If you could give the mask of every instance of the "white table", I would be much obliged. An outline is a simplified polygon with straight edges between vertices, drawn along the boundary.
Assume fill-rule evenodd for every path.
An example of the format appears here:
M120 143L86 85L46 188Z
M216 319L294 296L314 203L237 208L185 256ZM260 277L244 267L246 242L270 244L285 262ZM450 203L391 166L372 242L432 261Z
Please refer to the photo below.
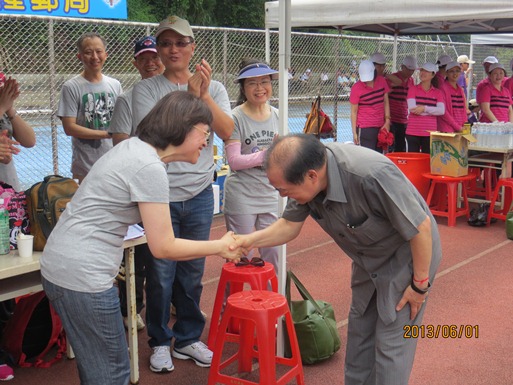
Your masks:
M493 168L501 170L501 178L511 177L511 164L513 161L513 148L494 148L473 146L469 145L469 151L476 151L484 153L475 156L469 157L468 162L469 166L486 167L490 167L489 164L494 165Z
M12 251L6 255L0 255L0 301L6 300L28 294L32 294L43 290L41 281L40 266L40 259L42 252L38 251L34 251L32 258L21 258L17 255L17 251ZM146 237L144 236L138 238L124 241L123 245L124 251L126 278L126 285L128 305L128 341L130 352L130 370L131 368L130 380L132 384L137 384L139 380L138 351L138 344L136 324L136 306L135 283L134 252L134 247L146 243ZM73 358L72 352L68 349L68 357Z

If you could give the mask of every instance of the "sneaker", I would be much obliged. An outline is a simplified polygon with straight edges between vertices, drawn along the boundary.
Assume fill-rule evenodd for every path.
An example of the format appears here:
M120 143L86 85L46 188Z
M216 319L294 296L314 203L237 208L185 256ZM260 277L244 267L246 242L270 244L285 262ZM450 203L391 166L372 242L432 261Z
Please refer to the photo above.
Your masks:
M136 321L136 327L137 331L140 331L145 328L145 324L140 314L137 314ZM123 317L123 322L126 329L128 329L128 317Z
M172 354L174 358L185 360L191 359L195 361L196 365L206 368L210 367L212 359L213 353L203 342L199 341L186 346L181 348L174 348Z
M5 364L0 364L0 381L6 381L10 380L14 378L14 374L13 369L9 366Z
M170 372L174 370L174 367L170 353L170 349L169 346L157 346L153 348L153 353L150 358L150 370L154 372L159 373Z

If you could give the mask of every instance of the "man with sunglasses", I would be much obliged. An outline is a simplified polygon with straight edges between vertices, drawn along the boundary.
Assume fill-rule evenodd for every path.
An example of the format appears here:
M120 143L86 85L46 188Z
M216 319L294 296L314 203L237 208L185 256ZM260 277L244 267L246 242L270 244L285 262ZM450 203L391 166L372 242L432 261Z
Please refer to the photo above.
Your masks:
M159 100L168 93L179 90L186 90L204 100L214 114L210 132L206 132L207 147L201 151L197 164L188 164L179 162L168 165L167 169L170 189L170 208L174 232L177 237L196 240L209 240L214 202L211 184L213 180L215 165L213 161L213 132L223 140L229 139L234 127L228 95L223 85L219 82L212 80L212 70L208 62L203 59L190 68L196 45L192 29L187 21L177 16L171 16L160 23L155 33L157 41L157 50L165 69L163 74L141 81L134 87L132 104L133 112L133 123L135 127ZM174 369L170 352L171 343L174 338L173 357L180 359L192 359L199 367L210 367L212 352L199 340L206 323L199 306L202 289L202 278L204 270L205 258L184 262L162 261L155 258L148 258L146 269L147 278L146 291L146 316L149 344L153 351L150 361L150 369L155 372L169 372ZM171 330L168 326L171 300L176 309L176 321Z

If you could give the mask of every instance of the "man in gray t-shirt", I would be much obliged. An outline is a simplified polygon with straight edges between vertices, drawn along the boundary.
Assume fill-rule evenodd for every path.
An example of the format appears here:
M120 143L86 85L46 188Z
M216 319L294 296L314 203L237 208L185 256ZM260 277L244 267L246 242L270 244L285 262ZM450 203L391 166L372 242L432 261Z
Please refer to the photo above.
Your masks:
M212 184L215 167L213 160L213 136L214 132L223 140L229 139L234 128L229 100L226 90L222 84L212 80L212 71L207 61L203 59L190 70L190 64L195 48L194 35L188 22L176 16L170 16L159 24L155 34L157 41L157 50L166 69L163 74L142 81L135 85L132 94L133 124L135 128L157 102L168 93L179 90L186 90L204 100L212 111L213 119L210 132L205 132L209 137L209 145L201 151L198 162L194 164L175 162L167 166L170 207L174 232L177 237L196 240L207 240L210 236L213 208ZM199 305L202 289L202 278L204 270L205 258L183 262L166 261L148 257L146 269L147 282L146 287L146 315L149 344L153 351L150 360L150 369L155 372L171 372L174 368L170 353L171 342L174 338L173 357L180 359L192 359L199 367L210 367L212 353L200 340L205 324ZM168 325L171 299L176 308L176 321L171 330Z
M92 32L87 32L80 37L77 44L78 50L77 58L83 63L83 70L81 74L65 82L62 89L57 114L61 119L65 133L72 138L72 160L71 171L75 179L82 181L85 177L94 163L112 147L112 141L108 129L117 96L123 92L119 81L102 74L102 69L107 57L105 41L99 34Z

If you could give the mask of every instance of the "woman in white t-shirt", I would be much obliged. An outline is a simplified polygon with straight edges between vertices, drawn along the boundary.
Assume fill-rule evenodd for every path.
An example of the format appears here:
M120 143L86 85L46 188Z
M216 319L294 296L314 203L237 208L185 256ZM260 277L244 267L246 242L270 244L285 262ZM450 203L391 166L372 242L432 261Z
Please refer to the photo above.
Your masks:
M159 101L138 126L136 136L121 142L97 161L83 181L52 232L41 257L41 270L44 290L60 317L74 351L82 385L126 385L129 381L130 369L128 352L117 290L113 285L123 254L123 241L129 225L143 222L149 247L154 257L178 260L188 260L207 255L218 255L224 258L237 260L240 255L233 233L229 232L219 240L197 241L175 238L170 218L168 177L165 164L178 161L196 163L202 149L206 147L212 115L209 108L204 102L184 90L168 94Z
M240 92L237 105L232 111L235 126L232 136L225 143L225 154L232 173L226 178L224 186L224 205L223 209L227 228L239 234L247 234L267 227L278 219L278 193L270 184L266 174L262 167L267 149L273 141L274 136L278 134L278 110L267 103L272 96L272 80L278 79L278 71L271 68L265 63L256 59L245 59L241 61L239 75L236 80L240 87ZM278 247L259 248L261 258L278 268Z

